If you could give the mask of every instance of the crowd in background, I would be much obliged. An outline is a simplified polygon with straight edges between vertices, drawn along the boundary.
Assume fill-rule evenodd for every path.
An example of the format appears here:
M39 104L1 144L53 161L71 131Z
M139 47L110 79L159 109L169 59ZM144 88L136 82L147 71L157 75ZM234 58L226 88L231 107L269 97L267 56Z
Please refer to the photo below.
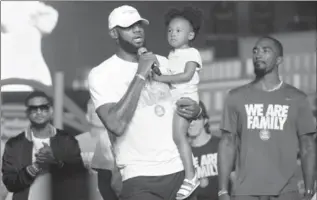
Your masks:
M76 138L78 142L78 146L81 152L82 164L89 174L89 178L91 197L95 200L101 200L110 195L117 196L122 188L119 172L113 167L115 164L112 155L112 150L106 130L98 118L95 112L91 101L87 101L87 120L91 125L88 132L78 134ZM215 100L210 100L211 97L203 97L201 104L204 109L203 114L190 129L188 133L189 139L194 155L194 165L198 171L198 175L201 182L200 186L198 190L199 194L202 199L209 194L209 191L214 190L213 194L217 194L218 191L216 186L218 172L214 160L217 155L219 139L218 127L214 128L214 123L219 124L219 120L210 119L214 116L209 116L211 112L204 107L210 108L210 102ZM36 26L30 27L24 27L27 32L35 40L23 39L26 35L20 37L21 40L28 41L37 41L36 44L40 44L41 37L38 33L48 34L53 30L57 22L57 15L54 10L48 9L45 11L53 13L52 17L45 18L52 23L45 27L42 20L36 20ZM11 42L18 42L13 40L12 36L4 35L11 29L6 29L1 22L1 41L5 41L6 47L10 46ZM22 64L19 63L20 59L14 59L6 54L10 51L6 51L1 57L6 57L6 63L1 61L1 72L8 63L14 61L14 66L18 67ZM47 85L53 84L51 78L47 78L47 69L40 78L33 78ZM11 194L7 195L7 192L1 180L1 186L0 199L10 199ZM304 190L303 180L300 180L302 176L299 167L298 174L298 187L302 193ZM7 141L6 135L2 133L1 142L1 155L3 154L6 141ZM44 66L46 70L47 67L41 56L41 58L36 66ZM106 179L111 179L111 184L104 184L101 177L106 177ZM316 100L316 91L312 94L308 94ZM8 27L15 31L19 31L16 26ZM224 85L232 80L227 80L219 83ZM37 173L35 168L30 168L31 173ZM43 4L38 4L38 9L42 9ZM305 79L304 75L299 75L301 80ZM313 76L310 69L306 73ZM206 163L202 162L205 158L209 158ZM317 117L315 108L313 116ZM212 92L215 97L218 91ZM10 74L9 79L16 76ZM213 82L207 83L212 87ZM22 14L29 15L29 13L20 13ZM248 68L246 63L243 67ZM8 77L1 77L2 80ZM208 90L203 93L210 93ZM37 51L41 46L37 46ZM312 70L316 70L316 65ZM1 118L2 123L5 119ZM29 87L23 89L29 90ZM220 108L217 112L222 111ZM226 88L220 90L228 90ZM100 154L97 152L105 152ZM103 192L100 188L104 188ZM12 3L13 7L17 8ZM40 14L45 15L45 12ZM211 104L216 104L213 101ZM42 78L46 80L39 80ZM32 70L26 71L33 72ZM207 169L208 173L205 173Z

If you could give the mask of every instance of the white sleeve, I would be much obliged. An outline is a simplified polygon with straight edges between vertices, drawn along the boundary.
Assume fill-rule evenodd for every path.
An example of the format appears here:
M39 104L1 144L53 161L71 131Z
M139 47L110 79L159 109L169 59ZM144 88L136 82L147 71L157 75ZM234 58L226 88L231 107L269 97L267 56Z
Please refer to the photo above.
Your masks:
M170 75L172 74L169 68L168 61L169 60L165 57L157 55L157 58L160 64L160 70L163 75Z
M185 57L184 60L185 58L187 62L196 62L199 66L200 67L196 69L199 70L202 68L202 60L200 54L198 50L194 48L190 48L187 52Z
M102 105L109 103L114 103L118 102L121 98L123 96L119 93L119 89L120 85L118 85L118 80L115 75L110 71L112 70L106 70L102 71L97 68L93 68L89 74L88 79L89 90L91 98L96 109Z

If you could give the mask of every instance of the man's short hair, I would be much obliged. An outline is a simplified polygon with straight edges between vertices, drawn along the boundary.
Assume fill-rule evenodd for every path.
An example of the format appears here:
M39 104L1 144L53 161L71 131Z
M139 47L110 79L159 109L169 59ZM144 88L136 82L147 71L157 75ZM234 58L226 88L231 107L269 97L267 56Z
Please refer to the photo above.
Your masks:
M41 97L46 98L50 105L51 104L52 104L51 98L44 92L40 91L34 91L30 93L26 98L24 102L25 106L28 106L28 101L33 98L37 97Z
M279 56L281 56L282 58L283 54L283 46L281 42L275 38L270 36L264 36L260 38L260 40L265 39L267 39L273 41L273 42L277 48L278 50Z

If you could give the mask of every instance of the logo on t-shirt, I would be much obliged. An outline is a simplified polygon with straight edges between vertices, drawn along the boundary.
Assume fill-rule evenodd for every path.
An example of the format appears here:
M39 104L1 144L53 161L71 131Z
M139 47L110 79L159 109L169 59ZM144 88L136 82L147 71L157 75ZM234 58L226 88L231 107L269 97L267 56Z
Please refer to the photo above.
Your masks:
M246 104L245 107L246 112L247 116L247 129L256 129L260 130L259 135L262 140L268 140L271 138L271 134L270 130L284 130L284 125L287 120L288 116L288 112L289 106L287 105L272 104L268 104L267 108L265 109L263 104Z
M165 112L165 108L164 107L160 105L156 105L154 109L155 110L155 114L160 117L164 116Z
M261 139L265 141L270 139L271 135L270 131L265 129L264 129L260 131L259 134Z
M194 157L194 165L196 169L198 178L200 179L201 183L200 187L207 187L209 183L208 178L208 177L217 176L218 176L217 163L217 153L211 153L207 154L204 154L199 157Z
M170 90L167 84L157 82L153 81L149 81L151 82L147 82L144 88L141 93L141 95L139 101L139 106L143 107L148 106L152 106L158 104L163 101L167 101L167 100L171 99L171 95Z

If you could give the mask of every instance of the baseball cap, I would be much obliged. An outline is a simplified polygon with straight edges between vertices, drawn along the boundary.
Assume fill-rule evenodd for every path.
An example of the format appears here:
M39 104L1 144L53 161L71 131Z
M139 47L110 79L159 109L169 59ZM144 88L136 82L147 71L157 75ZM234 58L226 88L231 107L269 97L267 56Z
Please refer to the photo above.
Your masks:
M143 21L147 26L149 23L149 21L141 17L139 13L134 7L126 5L124 5L114 9L110 14L108 18L108 25L110 30L116 26L124 27L128 27L135 23L139 21Z

